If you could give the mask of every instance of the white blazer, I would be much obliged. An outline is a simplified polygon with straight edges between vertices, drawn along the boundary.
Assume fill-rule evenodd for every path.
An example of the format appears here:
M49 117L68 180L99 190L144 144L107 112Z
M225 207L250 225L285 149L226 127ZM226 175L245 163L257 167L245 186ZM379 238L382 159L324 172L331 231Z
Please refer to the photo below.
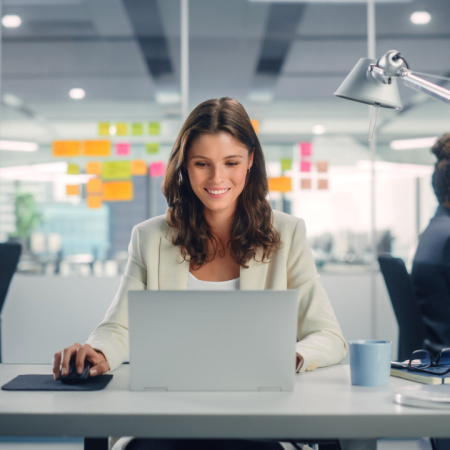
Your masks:
M280 235L282 246L272 257L269 263L260 263L260 256L248 262L248 269L240 267L240 290L287 289L298 289L299 308L296 352L304 358L300 371L308 370L339 363L344 357L347 351L347 345L326 293L321 283L306 237L305 225L303 220L278 211L273 211L274 226ZM189 262L183 260L179 247L172 244L172 233L163 215L140 223L133 228L129 249L128 262L118 290L111 305L107 311L104 319L88 339L87 343L104 353L112 370L119 366L127 357L129 350L127 292L131 290L186 290L189 268Z

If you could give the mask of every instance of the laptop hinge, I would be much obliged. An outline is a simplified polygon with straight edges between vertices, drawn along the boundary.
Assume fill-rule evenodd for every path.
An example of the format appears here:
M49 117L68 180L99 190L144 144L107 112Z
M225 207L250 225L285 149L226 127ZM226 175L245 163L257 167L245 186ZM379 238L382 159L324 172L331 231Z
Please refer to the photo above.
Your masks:
M168 390L168 388L164 387L148 387L144 388L144 391L155 392L167 392Z
M283 390L279 387L260 387L259 386L258 391L281 391Z

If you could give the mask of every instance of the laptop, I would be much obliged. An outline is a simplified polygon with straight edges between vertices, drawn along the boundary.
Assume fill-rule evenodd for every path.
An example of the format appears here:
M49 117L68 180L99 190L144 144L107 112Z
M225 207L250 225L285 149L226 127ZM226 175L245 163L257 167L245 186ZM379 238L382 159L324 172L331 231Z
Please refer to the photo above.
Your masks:
M297 322L298 294L296 290L232 291L186 291L129 291L129 328L131 375L131 390L139 391L291 391L294 387Z

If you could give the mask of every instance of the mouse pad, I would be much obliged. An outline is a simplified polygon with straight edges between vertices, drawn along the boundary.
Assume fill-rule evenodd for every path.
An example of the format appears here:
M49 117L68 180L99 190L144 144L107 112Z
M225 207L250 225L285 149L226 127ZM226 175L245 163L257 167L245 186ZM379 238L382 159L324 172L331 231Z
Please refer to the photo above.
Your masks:
M2 390L19 391L92 391L104 389L114 375L101 375L96 377L90 378L85 382L80 384L65 384L58 380L54 380L52 375L31 374L29 375L20 375L15 378L6 384L2 386Z

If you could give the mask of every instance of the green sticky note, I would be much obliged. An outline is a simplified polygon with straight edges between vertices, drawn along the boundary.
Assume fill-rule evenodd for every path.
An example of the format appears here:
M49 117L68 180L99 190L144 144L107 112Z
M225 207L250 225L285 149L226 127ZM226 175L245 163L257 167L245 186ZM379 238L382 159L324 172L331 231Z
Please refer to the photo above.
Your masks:
M141 122L139 123L132 123L132 135L135 136L142 136L144 132L144 130L143 123Z
M116 135L119 136L123 136L127 135L128 131L128 128L127 123L116 123Z
M130 161L107 161L103 162L102 173L102 178L105 180L123 180L131 178L131 166Z
M148 131L149 135L159 135L160 133L160 123L158 122L149 122Z
M70 174L77 175L80 173L80 169L78 164L69 163L67 173Z
M282 171L291 170L292 166L292 158L282 158L281 161L281 169Z
M147 143L146 146L146 153L149 154L156 154L159 152L159 148L160 144L158 143Z
M100 122L98 125L98 132L99 136L109 136L110 132L109 133L110 126L110 122Z

